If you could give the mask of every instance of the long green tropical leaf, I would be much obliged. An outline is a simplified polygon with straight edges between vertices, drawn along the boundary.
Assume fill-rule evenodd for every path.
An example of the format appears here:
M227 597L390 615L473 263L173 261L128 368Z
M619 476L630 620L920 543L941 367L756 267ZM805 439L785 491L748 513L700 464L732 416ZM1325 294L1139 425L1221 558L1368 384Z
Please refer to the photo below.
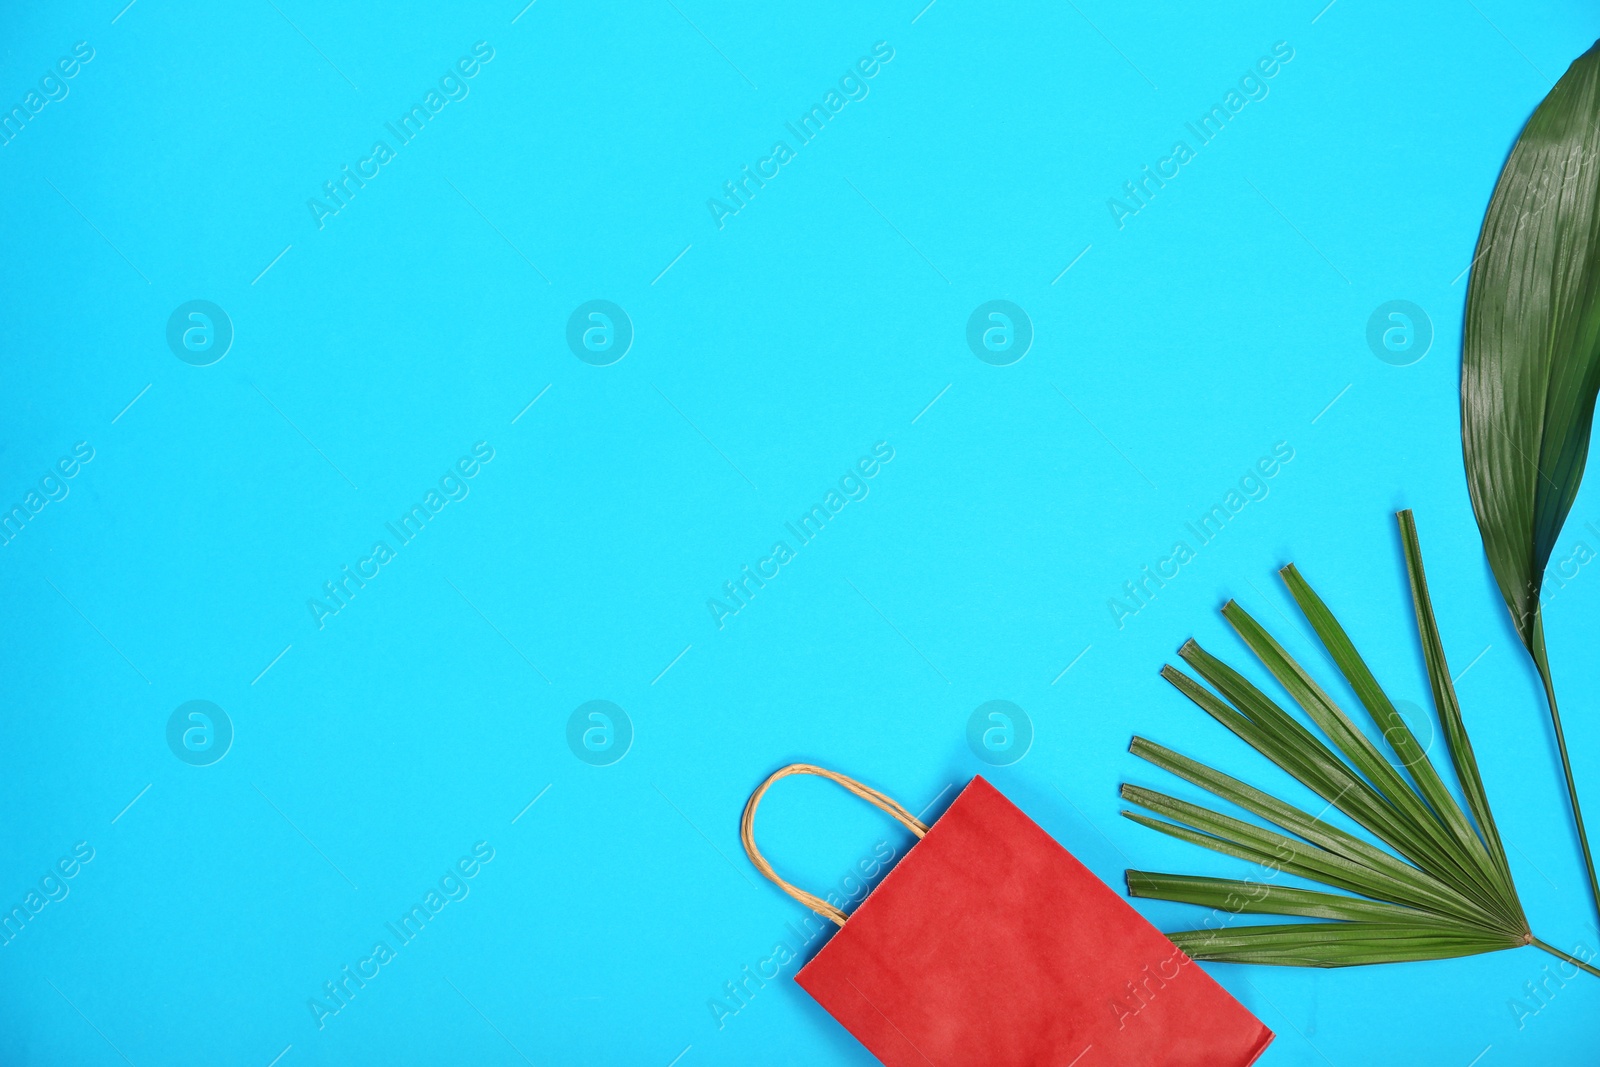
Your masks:
M1542 678L1595 906L1600 912L1600 882L1586 832L1547 657L1540 597L1546 567L1583 477L1600 377L1600 44L1575 61L1527 121L1502 171L1483 223L1471 269L1464 330L1461 384L1463 454L1471 499L1488 559L1515 625Z
M1461 376L1463 449L1470 493L1489 560L1518 630L1531 653L1543 657L1539 631L1539 595L1546 564L1582 479L1600 375L1600 46L1577 59L1531 116L1504 166L1483 223L1469 281Z

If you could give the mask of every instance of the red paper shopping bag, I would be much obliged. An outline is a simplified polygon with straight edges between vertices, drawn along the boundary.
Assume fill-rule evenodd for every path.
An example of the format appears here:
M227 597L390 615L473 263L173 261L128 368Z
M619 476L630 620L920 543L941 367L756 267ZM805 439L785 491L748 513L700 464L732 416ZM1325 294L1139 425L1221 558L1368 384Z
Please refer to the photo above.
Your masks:
M1274 1035L1138 913L981 777L975 777L930 830L892 799L851 779L811 765L795 764L776 772L754 792L745 808L741 835L753 864L788 893L842 928L795 977L798 983L887 1067L1244 1067L1257 1059ZM921 839L850 915L780 879L755 847L752 820L763 794L777 778L799 773L825 776L891 814Z

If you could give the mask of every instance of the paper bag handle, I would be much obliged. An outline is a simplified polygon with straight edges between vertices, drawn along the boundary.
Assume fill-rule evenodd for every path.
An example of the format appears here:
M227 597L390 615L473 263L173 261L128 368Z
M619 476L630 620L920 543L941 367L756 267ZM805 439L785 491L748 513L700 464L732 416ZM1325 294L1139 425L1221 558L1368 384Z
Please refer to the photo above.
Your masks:
M745 850L753 865L765 876L798 902L826 917L842 927L848 918L845 912L813 894L798 888L778 875L757 848L754 838L754 818L758 805L769 787L779 779L796 774L810 774L833 781L892 816L920 839L928 832L928 827L893 799L847 776L811 764L790 764L773 773L753 792L745 806L741 822L741 839Z

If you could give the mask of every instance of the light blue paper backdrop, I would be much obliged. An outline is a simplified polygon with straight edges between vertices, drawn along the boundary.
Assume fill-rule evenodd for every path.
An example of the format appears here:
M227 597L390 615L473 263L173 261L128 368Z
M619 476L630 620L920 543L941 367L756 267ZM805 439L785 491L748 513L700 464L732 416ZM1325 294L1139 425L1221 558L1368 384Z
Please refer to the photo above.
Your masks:
M276 0L229 5L115 0L9 10L0 65L3 217L0 503L15 512L0 559L5 643L0 906L24 908L0 951L0 1060L10 1064L862 1064L871 1058L773 963L807 913L756 875L739 850L738 813L753 785L786 761L815 760L859 776L932 816L980 771L1111 885L1128 868L1248 873L1117 818L1121 780L1186 791L1125 753L1135 730L1310 803L1156 677L1187 636L1241 659L1214 610L1235 596L1326 675L1273 571L1298 561L1397 697L1427 705L1392 511L1416 509L1445 640L1518 884L1538 933L1565 948L1599 945L1538 690L1484 564L1460 469L1456 386L1466 270L1493 182L1521 124L1600 24L1579 2L1112 4L822 4L777 12L695 0L331 6ZM1585 976L1526 1000L1549 960L1531 949L1462 961L1326 972L1207 967L1279 1036L1262 1064L1578 1064L1592 1060L1600 984ZM1562 536L1546 621L1581 784L1599 806L1600 569L1579 565L1600 542L1600 496L1590 483ZM760 827L769 856L797 882L847 898L908 836L831 786L796 781L771 793ZM992 767L967 742L975 709L1009 700L1023 758ZM1237 491L1237 508L1207 544L1187 527ZM1200 909L1140 903L1167 930L1202 921ZM829 520L808 542L789 529L817 504Z

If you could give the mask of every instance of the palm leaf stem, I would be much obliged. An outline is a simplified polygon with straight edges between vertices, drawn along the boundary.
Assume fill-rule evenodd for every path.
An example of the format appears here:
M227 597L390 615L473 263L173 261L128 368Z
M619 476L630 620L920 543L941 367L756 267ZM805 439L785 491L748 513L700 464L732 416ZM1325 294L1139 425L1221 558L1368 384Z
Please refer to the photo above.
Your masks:
M1583 970L1600 977L1600 970L1562 951L1535 937L1531 939L1531 944Z
M1534 657L1544 688L1582 853L1586 867L1597 915L1600 915L1600 883L1585 826L1559 711L1544 647L1542 619L1536 625L1536 651Z

